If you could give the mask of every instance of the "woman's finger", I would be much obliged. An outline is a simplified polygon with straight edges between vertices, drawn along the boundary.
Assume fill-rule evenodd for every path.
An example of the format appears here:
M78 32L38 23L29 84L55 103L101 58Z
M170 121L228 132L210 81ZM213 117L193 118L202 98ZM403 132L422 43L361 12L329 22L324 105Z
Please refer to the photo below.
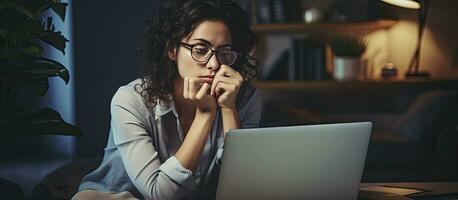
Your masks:
M218 82L216 87L215 90L216 96L218 96L218 97L224 93L224 92L228 92L230 93L235 91L236 87L235 85L228 83L220 81L221 82Z
M231 77L227 77L221 76L223 77L219 77L218 80L223 82L235 85L241 85L241 81L237 79Z
M213 96L215 92L214 93L217 84L219 81L219 76L215 76L211 86L210 93L211 96Z
M215 93L215 89L218 83L219 82L223 81L224 82L236 84L236 81L229 77L223 76L221 72L220 74L215 75L213 82L211 87L210 94L211 95L213 96Z
M209 84L205 82L202 86L198 92L195 97L197 98L195 99L201 99L204 95L208 94L208 90L210 89L210 85Z
M183 91L183 95L184 99L188 99L189 97L189 79L190 78L186 77L184 79Z
M195 79L194 78L190 78L189 83L189 97L190 99L194 99L195 98L195 94L197 93L199 86L196 85L200 83Z
M220 69L217 73L216 75L214 76L218 75L218 72L219 72L221 76L228 77L230 77L238 80L243 81L243 78L240 73L231 67L227 65L222 65Z
M210 94L211 95L213 96L215 94L215 90L216 86L222 77L230 77L229 72L231 68L229 66L225 65L221 65L220 69L217 71L214 77L214 80L211 87Z
M219 72L220 70L221 72L222 73L233 73L237 71L235 70L231 67L227 65L223 65L225 64L221 65Z
M240 87L242 83L243 80L241 80L229 77L219 76L214 78L216 79L213 82L212 87L210 91L210 95L214 95L215 93L215 89L218 83L219 82L223 82L231 84L237 86L235 87Z
M192 98L194 98L196 94L197 94L204 83L206 83L208 84L212 82L214 80L210 78L190 78L189 85L189 96Z

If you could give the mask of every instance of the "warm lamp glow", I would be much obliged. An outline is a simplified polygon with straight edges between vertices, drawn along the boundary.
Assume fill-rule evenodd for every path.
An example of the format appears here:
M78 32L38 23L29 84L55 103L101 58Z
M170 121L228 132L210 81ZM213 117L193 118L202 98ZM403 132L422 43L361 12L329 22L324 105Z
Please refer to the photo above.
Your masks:
M387 3L395 5L400 7L414 9L418 9L418 38L417 47L411 60L410 63L406 77L421 77L419 76L425 77L429 76L429 72L422 72L419 70L420 60L421 47L423 32L425 28L429 1L427 0L380 0Z
M411 0L380 0L390 4L405 8L414 9L418 9L420 8L420 4L418 2Z

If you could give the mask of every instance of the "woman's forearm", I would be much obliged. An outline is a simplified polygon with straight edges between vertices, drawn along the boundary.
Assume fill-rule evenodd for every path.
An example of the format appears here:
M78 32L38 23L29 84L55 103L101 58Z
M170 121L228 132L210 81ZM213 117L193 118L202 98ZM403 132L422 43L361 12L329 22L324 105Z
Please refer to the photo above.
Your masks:
M183 142L180 147L176 152L175 156L184 168L191 170L194 173L197 168L199 164L201 155L206 143L209 134L211 130L215 114L214 112L204 112L197 111L193 122Z
M221 109L222 118L223 122L224 136L229 130L233 129L237 129L241 128L240 121L237 110L238 109L222 108Z

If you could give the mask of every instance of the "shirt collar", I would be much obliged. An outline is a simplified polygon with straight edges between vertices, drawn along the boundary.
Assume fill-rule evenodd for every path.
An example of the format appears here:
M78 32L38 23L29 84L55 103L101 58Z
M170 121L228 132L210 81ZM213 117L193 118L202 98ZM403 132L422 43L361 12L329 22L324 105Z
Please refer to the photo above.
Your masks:
M154 109L155 120L172 111L176 118L177 117L178 119L178 116L175 105L171 94L170 96L169 94L168 99L170 103L166 103L165 101L159 99Z

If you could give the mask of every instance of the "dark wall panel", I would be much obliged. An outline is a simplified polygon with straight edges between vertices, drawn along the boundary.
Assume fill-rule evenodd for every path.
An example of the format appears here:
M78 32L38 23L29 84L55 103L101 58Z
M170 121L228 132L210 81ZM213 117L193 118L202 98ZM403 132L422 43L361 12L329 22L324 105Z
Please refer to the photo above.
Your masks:
M101 1L75 1L73 6L74 18L74 42L75 63L76 101L76 122L78 127L82 129L84 136L77 139L77 157L92 157L101 156L108 137L110 125L110 118L109 107L112 96L119 87L138 77L138 59L132 51L139 46L139 38L143 33L145 20L152 15L153 11L159 0L124 1L115 1L103 0Z

